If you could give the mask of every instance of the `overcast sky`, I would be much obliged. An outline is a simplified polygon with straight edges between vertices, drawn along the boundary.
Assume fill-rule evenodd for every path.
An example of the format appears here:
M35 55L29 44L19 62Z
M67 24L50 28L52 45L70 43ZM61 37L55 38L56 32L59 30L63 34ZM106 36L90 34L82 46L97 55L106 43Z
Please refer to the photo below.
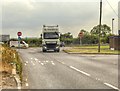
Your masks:
M61 34L62 33L71 32L74 36L74 37L78 36L79 31L82 29L89 31L95 26L99 24L99 1L101 0L73 0L75 1L69 0L2 0L2 4L0 11L0 15L2 15L2 17L0 17L0 20L2 20L1 26L0 27L3 27L0 29L3 35L4 34L10 34L11 37L17 37L17 32L20 31L23 33L22 37L40 37L40 35L42 27L43 24L48 25L59 25ZM113 11L109 5L106 0L103 0L103 9L102 20L102 24L106 24L110 26L111 27L113 17L115 18L114 23L114 33L117 33L118 29L118 18L115 12L118 14L118 1L120 1L120 0L108 0L108 1L115 11L116 12Z

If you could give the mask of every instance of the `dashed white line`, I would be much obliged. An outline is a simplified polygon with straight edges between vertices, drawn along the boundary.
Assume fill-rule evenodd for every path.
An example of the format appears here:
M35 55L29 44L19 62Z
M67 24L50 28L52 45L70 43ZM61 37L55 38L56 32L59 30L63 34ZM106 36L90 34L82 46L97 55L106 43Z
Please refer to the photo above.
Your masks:
M53 61L50 62L53 63Z
M31 62L33 66L35 65L32 60Z
M44 65L42 62L41 65Z
M39 59L35 58L34 57L35 61L39 61L37 60Z
M106 85L114 89L117 89L118 91L118 88L108 83L103 83Z
M48 63L48 60L45 61Z
M87 73L76 68L72 66L69 67L71 68L87 76L89 76L91 75Z
M27 81L27 77L26 80L24 81Z
M98 79L97 77L96 80L100 81L99 77Z
M25 62L28 64L28 61Z
M52 65L55 65L55 63L52 63Z

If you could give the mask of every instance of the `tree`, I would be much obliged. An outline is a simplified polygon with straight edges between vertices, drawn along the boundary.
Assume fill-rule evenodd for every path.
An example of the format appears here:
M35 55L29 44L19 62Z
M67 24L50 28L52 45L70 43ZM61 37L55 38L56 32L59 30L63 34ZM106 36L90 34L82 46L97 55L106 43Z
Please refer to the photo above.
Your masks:
M109 34L110 34L111 30L111 29L108 25L104 24L102 25L101 25L101 29L100 33L102 34L100 34L103 38L104 37ZM99 29L100 27L99 28L100 25L98 25L94 27L93 28L90 33L95 35L99 34Z
M68 33L62 34L60 36L60 40L66 43L67 44L71 44L73 40L73 36L69 31Z
M81 32L85 35L90 33L89 32L83 29L81 29L80 32Z
M83 33L83 36L81 40L82 40L82 44L97 44L98 43L98 39L96 35L92 35L87 31L83 29L82 29L79 31ZM75 44L79 44L80 40L79 35L78 38L74 38L73 43Z

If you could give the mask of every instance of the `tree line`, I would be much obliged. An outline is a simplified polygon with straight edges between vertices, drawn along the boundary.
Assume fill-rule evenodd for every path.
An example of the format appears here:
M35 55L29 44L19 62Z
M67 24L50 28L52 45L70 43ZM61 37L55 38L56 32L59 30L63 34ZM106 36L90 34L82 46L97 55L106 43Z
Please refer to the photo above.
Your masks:
M83 37L81 38L82 44L98 44L98 38L99 30L100 26L99 25L95 26L94 26L89 33L87 30L83 29L82 29L79 31L83 33ZM79 44L80 42L80 37L78 36L75 38L74 38L72 33L68 32L67 33L61 34L60 35L60 41L65 43L67 45L74 44L72 45L76 44ZM102 25L101 26L100 36L102 38L100 39L103 44L109 43L109 37L114 35L112 34L111 33L111 29L108 25L104 24ZM23 40L31 46L40 46L42 43L42 39L40 38L22 38L22 40ZM14 40L16 39L12 39L10 40Z
M96 26L94 26L93 29L92 28L90 32L86 31L88 30L82 29L80 30L80 34L82 31L83 35L81 38L82 44L98 44L98 38L99 30L100 26L98 25ZM112 34L111 33L111 29L108 25L104 24L102 25L101 26L100 36L101 38L100 37L101 43L105 44L109 43L109 37L114 35ZM79 36L75 38L73 38L73 36L69 31L68 33L62 34L60 39L62 39L60 40L66 43L64 44L79 44L80 42L80 37Z

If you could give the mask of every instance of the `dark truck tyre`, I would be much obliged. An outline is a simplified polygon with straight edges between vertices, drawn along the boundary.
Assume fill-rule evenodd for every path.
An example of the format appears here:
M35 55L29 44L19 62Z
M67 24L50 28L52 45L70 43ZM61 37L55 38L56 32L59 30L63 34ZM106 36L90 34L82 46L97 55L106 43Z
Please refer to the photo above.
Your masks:
M46 50L44 49L41 50L44 52L46 52Z
M60 50L57 50L57 52L60 52Z
M43 52L46 52L46 50L43 50Z
M56 52L60 52L60 49L56 49L58 50L53 50Z

